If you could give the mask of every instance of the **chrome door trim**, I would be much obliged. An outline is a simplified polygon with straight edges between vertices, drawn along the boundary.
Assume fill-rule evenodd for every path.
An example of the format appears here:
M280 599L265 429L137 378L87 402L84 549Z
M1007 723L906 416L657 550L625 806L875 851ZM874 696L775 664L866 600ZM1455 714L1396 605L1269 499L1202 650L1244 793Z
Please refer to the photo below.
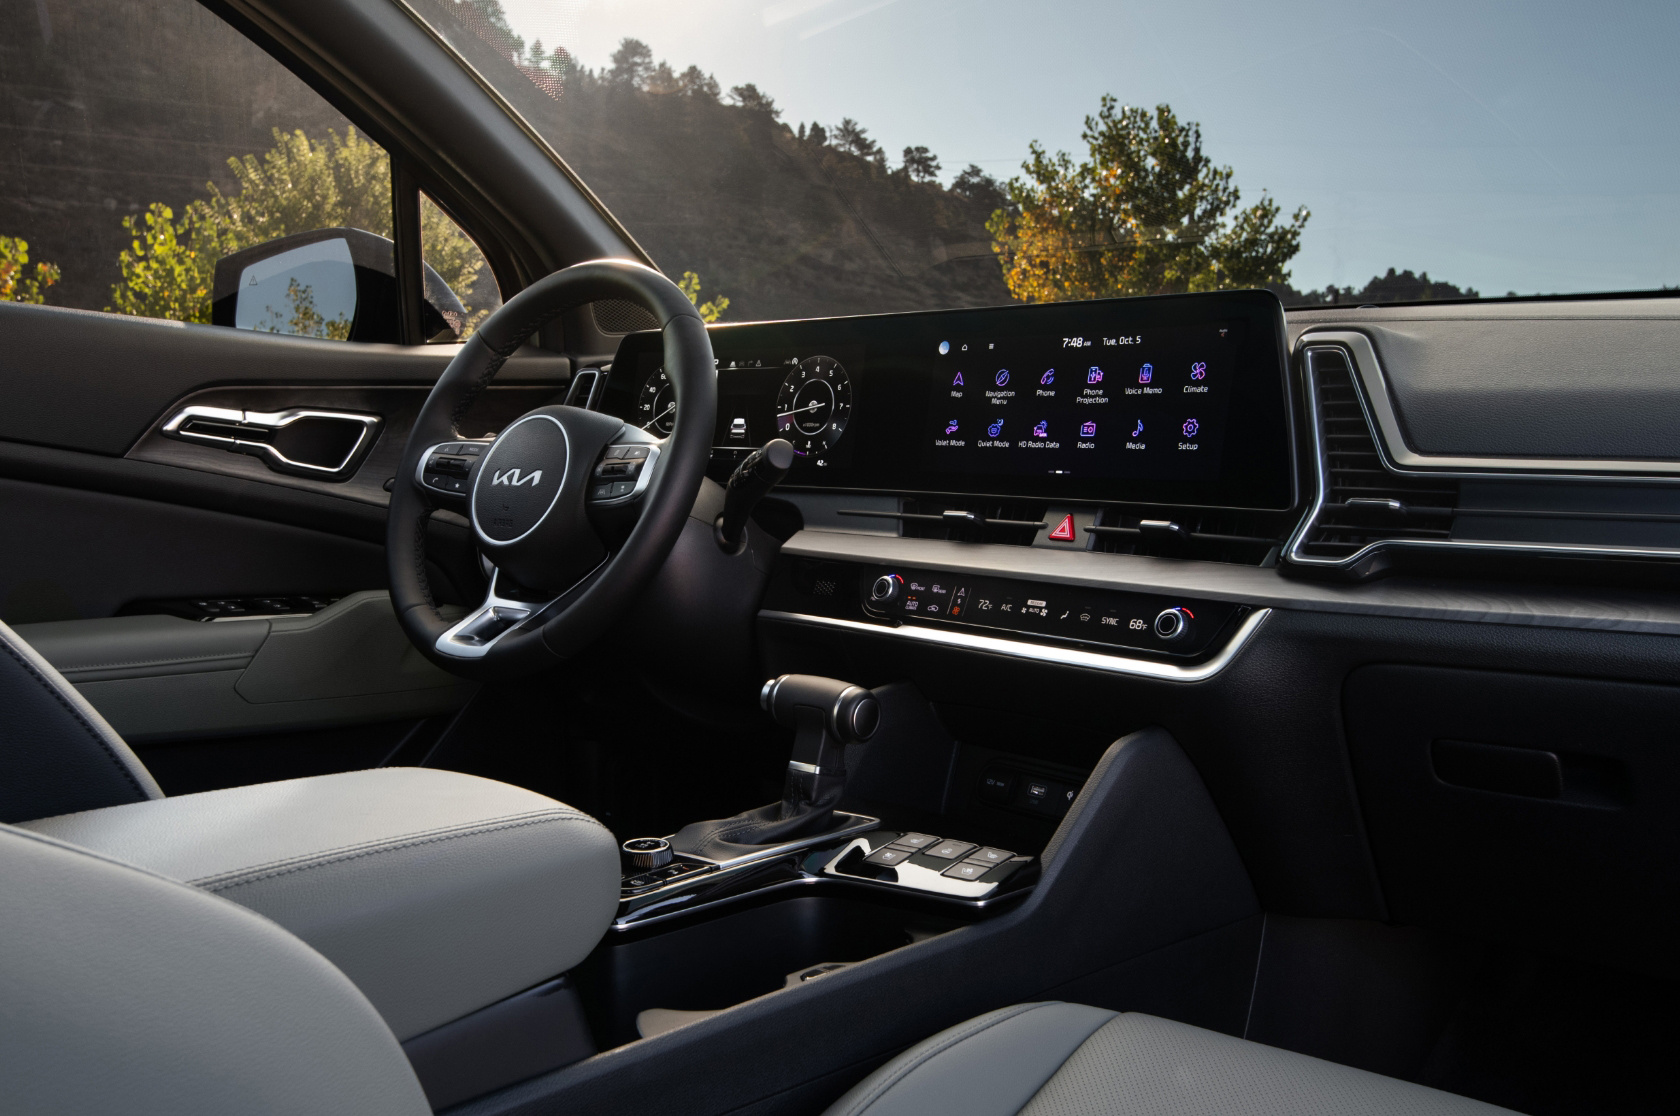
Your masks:
M1194 665L1188 665L998 637L948 629L908 625L893 626L775 610L760 610L760 618L915 641L1030 660L1179 683L1197 683L1213 677L1226 668L1252 639L1272 611L1261 607L1246 617L1227 642L1212 658Z
M191 404L182 408L161 427L161 434L182 440L221 447L229 450L268 458L272 464L287 470L295 470L308 475L339 476L345 473L368 446L383 420L378 415L307 408L295 408L274 412L262 412ZM280 430L298 421L311 418L324 419L359 424L362 428L354 445L337 465L323 466L297 461L287 457L271 444L234 437L197 432L181 429L188 422L197 419Z

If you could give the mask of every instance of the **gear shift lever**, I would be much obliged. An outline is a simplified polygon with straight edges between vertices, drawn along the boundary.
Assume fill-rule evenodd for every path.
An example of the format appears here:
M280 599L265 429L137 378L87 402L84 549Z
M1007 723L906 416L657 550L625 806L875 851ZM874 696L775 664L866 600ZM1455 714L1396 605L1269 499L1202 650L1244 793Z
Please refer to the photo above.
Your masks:
M845 786L844 748L847 743L867 741L875 732L880 720L880 705L867 689L837 680L818 676L787 674L768 681L761 692L761 704L779 724L793 728L796 734L781 801L725 819L689 824L672 837L670 844L678 852L722 861L747 850L820 835L834 827L834 812Z
M780 725L796 729L793 753L788 765L779 820L809 819L813 831L820 832L817 814L825 825L845 787L844 747L847 743L868 741L880 723L880 705L867 689L819 676L785 674L767 682L761 692L761 705Z

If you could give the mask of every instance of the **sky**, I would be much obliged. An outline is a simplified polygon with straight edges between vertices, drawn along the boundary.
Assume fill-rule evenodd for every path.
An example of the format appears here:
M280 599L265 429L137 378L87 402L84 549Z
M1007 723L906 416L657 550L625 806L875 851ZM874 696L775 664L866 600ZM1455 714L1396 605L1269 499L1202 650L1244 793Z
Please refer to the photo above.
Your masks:
M562 41L582 64L601 68L622 37L634 35L679 70L695 63L728 87L750 81L774 97L788 124L856 118L894 159L905 146L926 145L941 159L946 180L970 162L1003 179L1017 172L1032 140L1080 155L1082 122L1105 92L1136 106L1164 102L1202 127L1205 152L1218 164L1232 166L1246 205L1266 191L1289 212L1304 204L1312 214L1292 270L1296 288L1359 285L1391 267L1418 271L1489 295L1647 289L1680 282L1680 3L1439 2L1201 0L1149 3L1116 0L502 0L516 32L551 47Z

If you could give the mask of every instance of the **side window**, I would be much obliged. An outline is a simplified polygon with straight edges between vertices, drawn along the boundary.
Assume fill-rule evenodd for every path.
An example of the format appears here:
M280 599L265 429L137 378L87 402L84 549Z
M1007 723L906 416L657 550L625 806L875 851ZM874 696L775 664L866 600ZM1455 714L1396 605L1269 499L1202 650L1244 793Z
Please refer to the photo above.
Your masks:
M387 153L284 67L194 0L37 0L16 7L0 44L0 298L338 340L391 342L401 340L393 239L392 165ZM427 270L420 333L431 339L456 340L495 299L495 283L481 253L442 211L431 205L422 216Z

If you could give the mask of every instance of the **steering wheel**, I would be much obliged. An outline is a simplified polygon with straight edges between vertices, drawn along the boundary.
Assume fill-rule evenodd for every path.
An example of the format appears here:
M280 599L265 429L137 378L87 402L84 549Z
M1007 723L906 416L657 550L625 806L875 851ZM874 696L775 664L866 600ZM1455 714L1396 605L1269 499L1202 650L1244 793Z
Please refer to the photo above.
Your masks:
M390 592L404 632L429 659L454 673L483 678L529 673L569 657L606 631L651 580L673 548L696 498L708 462L716 410L716 369L706 329L687 296L659 272L631 260L601 259L560 270L524 289L486 320L443 371L410 432L388 511L387 556ZM548 321L578 305L609 298L632 301L656 315L663 335L664 367L679 403L675 427L664 441L603 413L570 406L544 406L524 414L487 443L462 439L458 423L512 353ZM462 619L445 618L433 598L426 575L426 522L441 507L467 514L479 552L495 567L486 600Z

